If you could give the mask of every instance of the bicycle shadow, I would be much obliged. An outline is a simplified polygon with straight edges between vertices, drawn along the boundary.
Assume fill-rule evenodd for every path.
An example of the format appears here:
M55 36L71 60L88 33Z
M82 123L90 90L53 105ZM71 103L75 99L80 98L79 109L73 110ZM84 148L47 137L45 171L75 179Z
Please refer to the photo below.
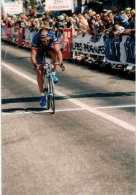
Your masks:
M113 92L111 93L94 93L80 94L64 96L56 96L55 99L56 101L63 100L79 98L99 98L114 97L131 96L132 96L136 93L134 92ZM10 98L2 99L2 105L9 104L18 103L39 102L40 102L40 97L24 97L22 98ZM10 113L19 111L26 112L39 112L46 111L47 109L46 107L42 108L43 107L30 107L26 108L4 108L0 110L5 113Z
M71 99L80 98L89 98L93 97L97 98L108 97L115 97L128 96L132 96L136 93L133 91L131 92L119 92L103 93L86 93L73 95L61 96L55 96L55 100L62 100L69 99L73 98ZM38 102L40 101L40 97L22 97L20 98L10 98L2 99L2 104L18 103L33 102Z
M44 111L48 111L48 109L46 107L42 108L37 107L35 108L30 107L26 108L12 108L2 109L1 111L4 113L11 113L20 112L24 112L29 113L30 112L34 113L35 111L35 113Z

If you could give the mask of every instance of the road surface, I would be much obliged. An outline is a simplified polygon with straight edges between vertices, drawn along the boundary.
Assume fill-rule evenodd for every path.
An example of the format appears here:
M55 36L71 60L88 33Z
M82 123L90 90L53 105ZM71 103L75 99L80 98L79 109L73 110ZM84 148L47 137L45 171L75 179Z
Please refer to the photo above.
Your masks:
M2 185L3 195L136 195L136 158L135 160L136 153L135 146L136 142L135 117L135 86L134 81L122 78L117 75L106 74L96 70L92 70L88 67L65 62L67 65L67 71L63 73L58 69L57 75L60 81L56 86L56 114L52 115L49 111L41 108L39 104L39 93L36 81L36 75L32 68L29 51L12 46L2 42L2 69L1 73L2 87L2 108L1 112L2 128Z

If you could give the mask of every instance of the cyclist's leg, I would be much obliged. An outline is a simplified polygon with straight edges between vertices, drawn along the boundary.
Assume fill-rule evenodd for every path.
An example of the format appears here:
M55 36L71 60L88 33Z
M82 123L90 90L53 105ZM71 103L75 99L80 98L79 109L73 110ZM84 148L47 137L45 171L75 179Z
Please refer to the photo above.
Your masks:
M45 97L44 88L43 83L44 85L43 73L43 69L42 65L37 65L36 72L37 70L37 79L38 85L41 95L40 105L43 106L47 105L46 104L46 100Z
M55 72L56 73L57 62L56 64L57 61L57 57L56 53L51 50L49 51L48 52L48 53L51 57L54 63L54 68L53 66L52 72Z
M41 94L42 93L44 92L43 83L44 82L43 79L43 70L42 65L37 65L36 72L37 70L37 78L38 86Z
M51 57L54 63L54 65L52 69L52 75L54 83L58 83L59 81L57 77L56 76L56 72L57 62L56 64L57 60L57 56L56 53L51 50L49 50L48 53Z
M59 46L58 42L57 44L55 44L51 47L49 47L48 53L51 57L54 62L54 67L53 72L56 72L56 68L58 64L59 65L63 72L64 70L65 72L66 68L62 63L63 59L62 60L62 55L61 51L59 47Z

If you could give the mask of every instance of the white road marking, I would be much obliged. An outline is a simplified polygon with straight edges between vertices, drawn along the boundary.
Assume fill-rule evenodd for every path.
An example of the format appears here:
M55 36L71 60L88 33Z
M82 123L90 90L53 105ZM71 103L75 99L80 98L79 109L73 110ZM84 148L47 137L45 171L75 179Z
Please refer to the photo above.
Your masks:
M72 99L69 95L68 97L70 98L67 100L78 106L82 109L94 114L100 116L100 117L112 122L113 123L123 128L132 132L136 132L136 130L135 126L132 125L124 121L110 115L105 113L98 110L98 108L94 108L87 105L78 100ZM11 71L28 80L35 84L37 84L37 81L16 70L9 65L8 65L3 62L2 61L2 65ZM66 95L56 90L55 89L56 94L62 96L66 96Z
M99 109L105 109L118 108L132 108L136 107L136 105L134 104L130 104L132 105L124 105L112 106L108 106L98 107L95 108Z

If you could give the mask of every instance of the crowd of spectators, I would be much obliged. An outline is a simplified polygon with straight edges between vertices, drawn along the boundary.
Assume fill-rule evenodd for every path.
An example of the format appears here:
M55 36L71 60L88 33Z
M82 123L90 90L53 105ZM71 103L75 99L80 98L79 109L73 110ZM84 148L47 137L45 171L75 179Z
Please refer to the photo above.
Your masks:
M82 13L71 13L70 15L63 12L58 16L55 16L54 12L46 12L45 9L46 3L41 1L36 3L32 6L30 2L30 0L24 0L24 13L17 15L2 17L2 25L8 25L6 26L11 27L13 26L17 28L21 27L25 29L29 29L31 33L31 31L37 31L44 27L45 28L49 28L55 32L58 37L62 33L64 28L72 28L73 36L78 36L76 35L82 34L83 36L87 33L94 35L94 43L96 40L95 38L98 33L104 32L106 35L113 36L117 39L119 38L120 34L125 33L130 34L134 32L135 22L135 17L136 11L135 9L131 9L130 7L123 10L119 10L115 7L113 7L109 10L103 10L99 13L92 9L91 8L87 10Z

